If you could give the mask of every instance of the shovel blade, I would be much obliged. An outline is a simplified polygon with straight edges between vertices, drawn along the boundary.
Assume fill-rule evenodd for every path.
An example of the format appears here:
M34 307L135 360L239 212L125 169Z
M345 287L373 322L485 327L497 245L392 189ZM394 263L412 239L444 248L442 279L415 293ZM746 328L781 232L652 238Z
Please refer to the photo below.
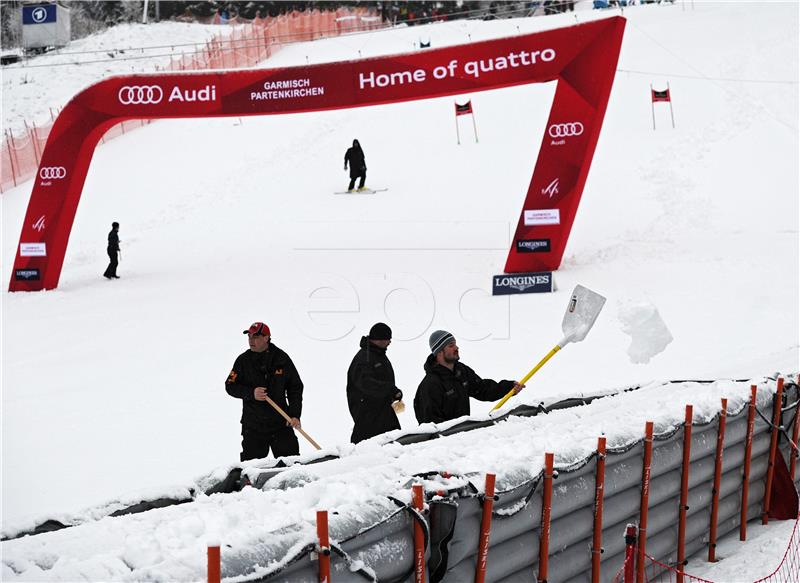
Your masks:
M562 330L564 334L563 344L582 341L590 330L606 302L606 298L578 284L573 291L562 324Z

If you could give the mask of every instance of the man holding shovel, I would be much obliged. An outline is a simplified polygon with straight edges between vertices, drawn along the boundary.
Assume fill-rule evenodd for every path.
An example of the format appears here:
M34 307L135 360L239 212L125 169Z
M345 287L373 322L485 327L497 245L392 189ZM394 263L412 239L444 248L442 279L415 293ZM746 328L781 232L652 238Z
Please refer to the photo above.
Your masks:
M248 335L249 350L238 356L224 386L228 394L242 400L242 444L241 461L267 457L271 448L274 457L299 455L299 443L293 430L302 431L300 419L302 406L303 384L291 359L284 351L272 344L269 326L261 322L255 322L243 333Z
M460 362L459 351L455 338L449 332L437 330L430 336L429 343L431 352L424 365L426 375L418 387L414 402L415 413L419 423L438 423L470 414L470 397L485 401L492 401L500 398L508 392L516 395L526 386L511 380L496 381L479 377L471 368Z

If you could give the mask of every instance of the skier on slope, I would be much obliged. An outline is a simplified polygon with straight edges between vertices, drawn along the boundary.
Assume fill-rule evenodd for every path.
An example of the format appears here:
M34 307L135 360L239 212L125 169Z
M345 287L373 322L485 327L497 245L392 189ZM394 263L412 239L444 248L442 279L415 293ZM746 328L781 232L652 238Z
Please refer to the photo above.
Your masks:
M424 365L426 375L418 387L414 400L415 415L420 424L430 422L439 423L470 414L470 397L484 401L493 401L501 398L509 391L513 389L517 395L525 386L511 380L496 381L479 377L471 368L460 362L459 351L455 338L449 332L437 330L430 336L429 343L431 352Z
M119 227L119 223L115 221L112 224L112 230L109 232L108 237L107 253L110 260L109 264L103 275L108 279L118 279L121 277L117 275L116 271L118 264L118 258L120 250Z
M348 192L352 192L354 188L356 179L360 178L358 190L360 191L365 189L366 170L365 155L357 139L353 139L353 145L346 152L344 159L344 169L347 170L349 163L350 171L350 182L348 188Z

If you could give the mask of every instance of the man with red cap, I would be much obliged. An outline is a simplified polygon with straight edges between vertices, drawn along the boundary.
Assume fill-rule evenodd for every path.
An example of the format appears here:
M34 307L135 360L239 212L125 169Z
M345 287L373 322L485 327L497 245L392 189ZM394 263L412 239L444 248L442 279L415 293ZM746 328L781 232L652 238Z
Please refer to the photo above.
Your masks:
M303 384L291 359L285 352L272 343L269 327L262 322L255 322L243 333L248 335L249 350L238 356L224 386L228 394L242 400L242 444L241 461L266 458L271 448L274 457L299 455L299 443L292 429L301 427L301 419ZM291 418L290 423L268 402L268 398Z

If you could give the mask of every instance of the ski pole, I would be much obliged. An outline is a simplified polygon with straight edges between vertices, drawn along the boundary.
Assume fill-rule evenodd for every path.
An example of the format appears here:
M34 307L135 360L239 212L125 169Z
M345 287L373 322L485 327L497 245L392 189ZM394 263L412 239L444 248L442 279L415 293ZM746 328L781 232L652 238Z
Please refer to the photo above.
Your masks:
M518 384L523 385L557 352L561 349L561 346L557 345L529 372L529 373L518 382ZM514 395L514 389L512 389L496 404L490 412L492 412L498 409Z
M267 395L264 396L266 400L278 413L284 417L287 422L291 423L291 418L284 412L282 408L278 405ZM298 428L294 428L302 434L317 450L322 450L321 446L312 438L301 428L297 427Z

